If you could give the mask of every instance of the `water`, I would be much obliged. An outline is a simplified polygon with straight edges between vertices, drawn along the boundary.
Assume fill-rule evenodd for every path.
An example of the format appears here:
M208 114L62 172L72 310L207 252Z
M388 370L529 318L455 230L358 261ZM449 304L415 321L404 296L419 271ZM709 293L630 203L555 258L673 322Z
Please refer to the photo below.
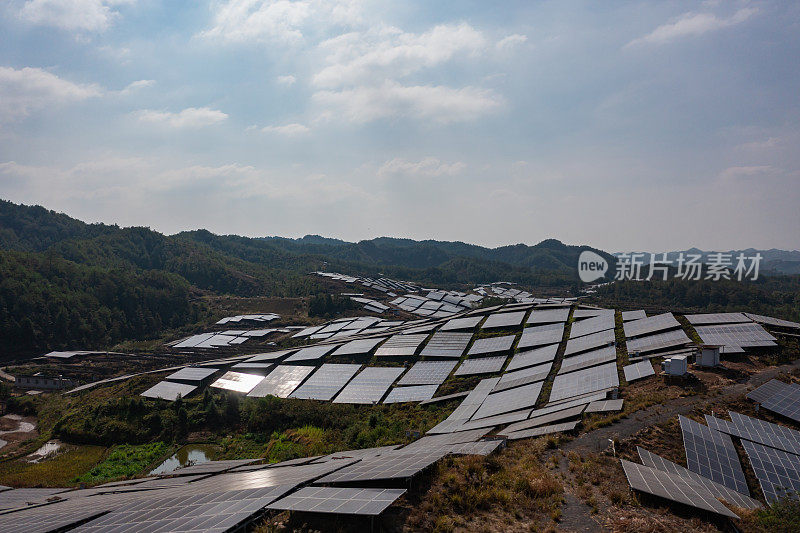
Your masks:
M172 456L167 459L157 467L150 472L150 475L164 474L172 472L178 468L186 466L190 464L197 464L210 461L214 447L212 445L194 444L192 445L187 445L181 448Z
M34 452L28 456L28 462L33 463L37 463L42 460L56 453L60 449L61 445L58 441L48 441L38 449Z
M26 433L32 432L35 428L34 424L28 422L22 421L22 416L13 414L11 415L6 415L2 417L16 422L16 427L10 430L4 430L0 431L0 435L15 433L19 432ZM9 443L8 442L0 438L0 448L2 448Z

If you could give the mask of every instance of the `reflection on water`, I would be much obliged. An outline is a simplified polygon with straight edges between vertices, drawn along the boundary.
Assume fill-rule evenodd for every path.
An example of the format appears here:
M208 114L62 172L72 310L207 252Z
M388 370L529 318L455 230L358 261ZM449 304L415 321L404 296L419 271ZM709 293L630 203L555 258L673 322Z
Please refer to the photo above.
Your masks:
M38 449L34 452L28 456L28 462L36 463L49 456L54 454L58 451L61 446L60 442L54 441L48 441Z
M157 467L150 472L151 475L170 473L180 467L210 461L213 453L213 445L194 444L188 445L181 448L172 456L167 459Z

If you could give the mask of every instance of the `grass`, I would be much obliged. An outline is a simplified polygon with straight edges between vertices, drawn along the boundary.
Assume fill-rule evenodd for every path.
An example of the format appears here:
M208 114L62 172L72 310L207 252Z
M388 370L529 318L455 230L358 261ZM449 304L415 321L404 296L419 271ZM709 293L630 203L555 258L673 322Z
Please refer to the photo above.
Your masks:
M787 533L800 531L800 500L796 497L787 497L766 508L748 512L738 512L742 518L742 530L747 532L760 533Z
M95 484L120 479L133 477L162 457L166 455L170 448L166 444L159 442L141 445L121 445L115 446L104 460L86 472L76 477L75 481L80 483Z
M6 485L16 487L60 487L71 486L77 483L76 478L88 471L101 461L105 452L105 448L98 446L70 446L67 450L50 459L44 460L38 463L28 463L22 460L6 461L0 465L0 485Z

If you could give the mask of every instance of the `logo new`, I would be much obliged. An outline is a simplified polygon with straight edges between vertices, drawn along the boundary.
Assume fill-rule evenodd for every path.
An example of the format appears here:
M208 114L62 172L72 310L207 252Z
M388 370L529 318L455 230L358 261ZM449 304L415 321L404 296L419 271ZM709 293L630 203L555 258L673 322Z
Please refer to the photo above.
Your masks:
M592 282L603 277L608 269L608 263L603 257L592 251L586 250L580 254L578 262L578 271L581 281L588 283Z

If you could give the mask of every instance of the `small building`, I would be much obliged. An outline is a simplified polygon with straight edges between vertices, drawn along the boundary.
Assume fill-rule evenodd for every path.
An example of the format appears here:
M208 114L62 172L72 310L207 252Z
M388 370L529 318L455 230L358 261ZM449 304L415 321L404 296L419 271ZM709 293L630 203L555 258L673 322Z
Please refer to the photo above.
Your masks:
M688 363L688 355L676 355L664 360L661 365L664 373L669 376L682 376L687 373Z
M27 390L31 389L36 390L60 390L77 386L77 384L74 380L60 376L45 376L41 372L31 375L15 375L15 387Z
M695 364L702 367L714 367L720 365L720 353L721 345L715 345L705 344L700 347L696 357Z

